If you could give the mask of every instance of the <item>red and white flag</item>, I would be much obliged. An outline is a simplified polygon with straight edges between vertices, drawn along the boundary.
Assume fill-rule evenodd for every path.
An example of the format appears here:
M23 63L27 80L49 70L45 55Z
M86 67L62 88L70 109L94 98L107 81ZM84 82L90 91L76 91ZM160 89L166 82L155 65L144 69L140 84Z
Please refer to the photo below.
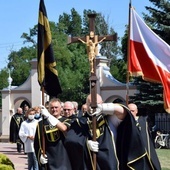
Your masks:
M167 112L170 113L170 46L151 30L140 17L133 8L131 8L130 17L130 41L129 48L130 46L128 61L128 70L131 76L137 76L141 75L146 80L154 82L158 82L162 84L163 86L164 107Z

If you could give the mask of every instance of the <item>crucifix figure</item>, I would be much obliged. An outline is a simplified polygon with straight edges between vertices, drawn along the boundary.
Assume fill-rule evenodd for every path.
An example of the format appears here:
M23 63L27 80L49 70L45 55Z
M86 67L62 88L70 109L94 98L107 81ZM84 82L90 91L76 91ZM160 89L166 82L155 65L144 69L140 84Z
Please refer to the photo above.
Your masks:
M78 40L85 44L86 44L87 48L88 58L89 58L90 66L91 73L94 73L94 63L93 65L94 60L98 53L97 45L105 39L107 38L105 37L101 39L101 40L97 42L93 42L92 40L94 37L94 32L92 31L90 31L90 40L89 38L86 42L80 38L78 38Z
M94 21L95 21L96 14L90 14L88 15L89 19L89 28L90 34L85 37L69 37L68 40L68 44L75 43L79 42L79 41L85 44L86 44L88 56L90 64L90 73L91 73L89 81L90 81L90 89L91 99L91 103L90 105L93 110L93 112L95 112L97 107L97 88L96 83L97 79L96 74L96 57L98 54L98 44L105 41L115 41L117 40L117 36L116 34L112 35L108 35L102 36L95 35L95 25ZM92 127L93 141L96 141L96 118L95 114L92 118ZM97 153L93 152L93 159L94 169L96 169L96 154Z

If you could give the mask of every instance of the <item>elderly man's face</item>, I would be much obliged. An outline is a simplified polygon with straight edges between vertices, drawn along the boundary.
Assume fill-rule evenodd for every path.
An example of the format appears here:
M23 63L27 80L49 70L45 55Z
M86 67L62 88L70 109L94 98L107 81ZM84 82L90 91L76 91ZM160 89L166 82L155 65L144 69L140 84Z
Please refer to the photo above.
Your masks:
M55 102L50 103L49 108L50 113L55 117L59 117L61 112L61 106L60 102L57 101Z
M82 111L83 113L87 112L87 105L85 103L82 107Z
M90 114L91 111L91 106L90 108L91 102L91 95L88 95L86 102L87 106L87 109ZM103 102L101 96L97 94L96 98L97 104L102 104Z
M129 104L128 107L134 117L136 117L136 116L138 112L137 106L134 104Z
M70 102L66 102L65 104L64 102L64 107L63 108L64 112L64 116L67 117L69 117L73 115L74 111L74 107L72 103Z

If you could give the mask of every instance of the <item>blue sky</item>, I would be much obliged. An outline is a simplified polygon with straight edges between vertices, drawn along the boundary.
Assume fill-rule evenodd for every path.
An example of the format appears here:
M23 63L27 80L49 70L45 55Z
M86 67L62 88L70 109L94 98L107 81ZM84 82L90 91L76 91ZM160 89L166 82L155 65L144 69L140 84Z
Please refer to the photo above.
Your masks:
M33 27L38 22L38 18L39 0L0 0L0 22L1 20L0 29L0 70L6 66L8 62L7 58L11 51L15 50L16 51L20 49L20 48L24 46L21 36L23 32L29 33L29 29ZM84 1L78 0L44 0L47 12L48 18L51 21L58 22L58 17L63 14L63 12L70 14L70 11L73 7L82 16L84 9L88 10L89 9L97 11L95 12L100 12L104 15L109 17L109 23L114 29L118 34L119 37L122 37L124 34L125 26L128 22L128 10L129 0L88 0ZM146 12L145 7L153 5L147 0L131 0L132 4L135 8L138 14L142 17L142 12Z

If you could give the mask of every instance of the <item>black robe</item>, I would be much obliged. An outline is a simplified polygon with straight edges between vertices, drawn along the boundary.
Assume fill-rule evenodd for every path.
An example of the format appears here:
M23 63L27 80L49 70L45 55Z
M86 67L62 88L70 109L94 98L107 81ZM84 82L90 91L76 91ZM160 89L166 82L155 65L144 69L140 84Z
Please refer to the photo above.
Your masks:
M21 143L22 145L22 142L19 137L19 131L21 124L24 120L24 118L22 114L15 113L11 118L10 125L10 130L9 141L12 143Z
M150 160L149 153L145 144L142 137L140 129L134 118L131 114L127 107L123 106L127 111L128 113L124 120L119 124L117 131L117 135L116 148L115 150L114 143L112 133L108 125L107 121L107 117L100 116L97 120L96 131L98 135L97 140L99 143L99 152L96 153L97 161L97 170L128 170L132 169L137 170L143 169L147 170L151 170L155 169L159 170L159 162L157 167L155 167L154 163ZM65 140L65 144L71 163L73 170L93 170L93 165L92 154L87 145L87 140L92 139L90 117L86 114L87 115L76 119L72 124L70 129L67 134ZM154 150L152 153L154 154Z
M69 159L65 148L63 144L64 140L64 134L55 127L54 127L49 123L47 119L43 119L45 120L41 120L38 124L35 136L34 145L34 147L35 151L39 166L39 170L72 170L71 167ZM43 135L42 131L44 131L46 132L44 136L45 140L45 154L46 154L48 159L48 163L44 165L43 166L40 162L40 156L42 153L42 148L43 142L42 144L43 139L42 135ZM60 121L63 122L65 121L64 118L61 118ZM43 128L44 126L44 130Z
M146 136L146 132L142 131L140 126L144 126L141 124L137 123L133 116L129 111L123 122L118 126L117 133L117 153L119 160L120 166L120 170L128 170L132 169L137 170L141 169L150 170L161 170L159 162L155 150L152 146L150 149L150 154L148 151L146 143L146 140L148 140ZM154 161L158 161L156 164Z
M87 144L87 140L92 140L92 132L91 134L92 126L91 117L86 114L87 115L76 119L71 125L70 129L67 133L65 140L65 144L70 160L72 167L73 170L92 170L94 169L92 157L92 153L88 147ZM118 160L115 153L115 145L113 137L112 132L111 132L106 119L102 116L101 116L97 118L96 131L97 136L97 140L99 143L99 150L96 154L97 162L97 170L114 170L118 169Z
M146 116L139 116L138 120L137 120L139 124L139 128L144 144L146 147L148 154L149 158L151 161L154 167L154 170L160 170L161 168L159 160L157 154L155 150L153 141L148 125L148 121Z

